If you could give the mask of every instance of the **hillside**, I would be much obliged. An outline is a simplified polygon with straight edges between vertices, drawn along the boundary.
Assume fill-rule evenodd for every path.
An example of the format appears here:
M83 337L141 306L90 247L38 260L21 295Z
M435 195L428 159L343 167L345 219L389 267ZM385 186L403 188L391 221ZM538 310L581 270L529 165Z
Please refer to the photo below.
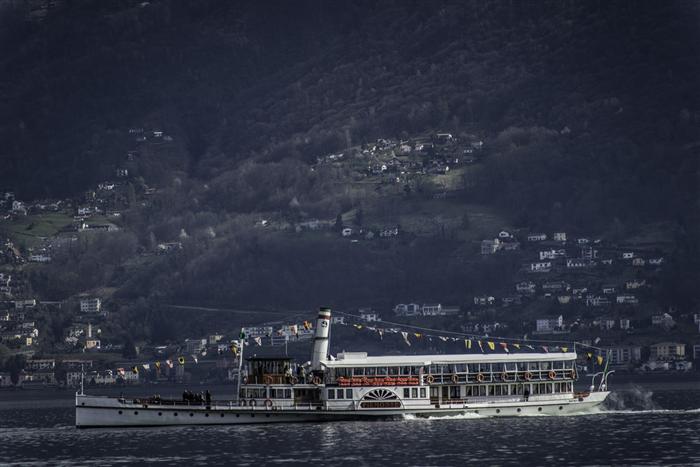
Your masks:
M52 254L52 263L27 268L31 292L54 301L100 290L120 314L115 329L127 329L135 337L147 337L168 312L160 305L171 303L244 307L301 309L318 305L387 307L410 300L468 305L476 294L512 291L522 257L482 262L478 242L506 228L521 232L566 230L573 236L600 237L619 245L638 235L655 236L669 262L655 284L653 307L677 305L689 311L697 302L694 286L698 265L698 126L700 122L697 4L693 2L391 2L355 2L339 7L326 2L112 1L64 0L39 16L29 3L9 1L0 4L0 186L26 202L61 199L59 213L7 219L0 227L28 255L44 248ZM80 219L79 208L98 208L93 219ZM85 232L84 222L117 231ZM369 150L391 140L391 154ZM440 141L437 133L454 135L455 147ZM353 237L342 238L342 227L354 227ZM400 155L402 142L410 143L410 155ZM396 157L401 167L381 169ZM401 234L381 236L395 227Z

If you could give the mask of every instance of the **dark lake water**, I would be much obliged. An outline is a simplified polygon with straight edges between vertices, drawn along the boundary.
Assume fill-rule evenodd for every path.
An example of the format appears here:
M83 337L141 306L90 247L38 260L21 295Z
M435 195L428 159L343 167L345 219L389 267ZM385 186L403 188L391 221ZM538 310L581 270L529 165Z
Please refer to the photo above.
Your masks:
M671 384L624 385L616 388L607 409L592 415L564 417L488 418L407 419L395 421L288 424L260 426L140 428L78 430L73 427L74 417L71 392L0 392L0 465L208 465L238 465L297 464L383 466L397 465L446 466L474 464L493 465L700 465L700 383ZM173 388L170 392L177 393L182 388Z

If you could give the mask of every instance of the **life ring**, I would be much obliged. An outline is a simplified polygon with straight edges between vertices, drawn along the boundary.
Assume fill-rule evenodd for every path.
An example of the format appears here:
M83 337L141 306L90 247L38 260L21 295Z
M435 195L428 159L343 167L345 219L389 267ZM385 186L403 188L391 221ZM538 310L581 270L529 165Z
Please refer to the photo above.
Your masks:
M314 385L320 385L321 383L321 379L317 376L315 376L312 381Z
M428 384L433 384L435 380L434 376L430 374L428 375L427 375L425 379Z
M239 404L241 406L245 407L246 405L246 400L244 399L240 399Z
M553 380L554 379L556 378L556 373L552 370L550 370L548 374L548 377Z
M532 378L532 373L528 371L526 373L525 371L524 378L525 380L530 381Z
M269 399L266 399L264 403L267 408L268 406L268 408L272 407L273 403L271 400L272 399L267 398Z
M272 376L268 375L266 375L263 380L266 385L270 385L273 383L273 379Z
M453 374L451 378L452 382L454 383L458 383L459 381L459 376L457 374Z
M484 380L484 375L482 373L478 373L476 377L477 381L479 382L483 382Z
M249 404L252 408L253 407L257 406L257 401L255 399L251 399L249 402Z

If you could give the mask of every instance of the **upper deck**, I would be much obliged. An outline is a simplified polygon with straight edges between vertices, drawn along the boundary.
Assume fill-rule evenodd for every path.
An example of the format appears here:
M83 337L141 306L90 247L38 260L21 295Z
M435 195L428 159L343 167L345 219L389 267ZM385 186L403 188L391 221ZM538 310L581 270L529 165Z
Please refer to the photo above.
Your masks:
M408 355L386 356L369 356L364 352L344 352L338 354L336 360L330 360L323 362L324 366L330 369L335 368L362 367L414 366L428 366L438 364L470 364L548 362L571 361L576 360L577 356L575 352L533 353L526 352L518 353L488 354L455 354L433 355Z

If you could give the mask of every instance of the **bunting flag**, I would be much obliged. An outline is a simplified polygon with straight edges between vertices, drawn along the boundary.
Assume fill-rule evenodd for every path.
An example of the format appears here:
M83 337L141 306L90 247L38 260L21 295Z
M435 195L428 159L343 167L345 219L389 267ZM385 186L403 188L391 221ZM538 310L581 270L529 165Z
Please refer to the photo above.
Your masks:
M378 333L380 337L380 339L384 340L383 339L384 330L383 329L378 329Z
M121 376L124 376L126 373L124 368L117 368L117 374Z
M232 343L230 346L230 348L231 352L235 355L238 355L238 347L236 343Z
M415 337L419 339L423 336L422 335L421 333L414 333Z
M597 362L599 366L602 366L603 364L604 359L601 355L597 356Z
M520 350L520 344L516 343L511 344L517 349Z
M198 364L198 360L196 356L193 355L192 358L194 360L195 364Z
M132 371L134 374L138 374L139 373L138 366L134 366L132 367Z
M561 351L565 353L568 351L568 347L561 347Z
M443 336L439 336L439 337L443 342L447 342L448 340L448 338Z
M312 329L312 325L311 322L305 320L303 323L303 326L305 330L309 330Z
M166 360L166 363L169 368L172 369L174 365L172 360L168 360L170 359Z
M500 345L506 353L509 353L509 349L508 348L507 343L503 342L501 342Z
M465 346L467 349L471 349L472 347L472 340L470 339L465 339Z
M242 329L239 335L239 338L242 340L246 338L246 335L244 331Z
M548 347L546 346L542 346L543 351L546 353L550 352L549 351Z
M403 331L401 333L403 338L405 342L408 346L411 346L411 344L408 338L408 333Z
M146 363L141 365L143 366L142 367L146 370L150 370L150 364Z
M534 351L534 347L531 345L526 345L527 349L528 347L529 349Z
M482 353L484 353L484 349L482 343L483 342L479 340L478 342L477 340L478 344L478 345Z
M289 327L290 332L294 335L298 337L298 326L295 324Z
M491 341L488 341L487 343L490 350L495 350L495 343Z
M259 346L262 346L262 338L258 336L254 338L255 343Z
M181 356L179 358L178 356L178 361L180 365L184 365L185 363L185 358Z
M588 352L586 353L587 359L588 360L592 360L593 357L593 353L592 352Z
M598 345L597 344L602 340L600 339L602 338L598 337L594 340L594 344Z
M155 363L155 367L157 371L160 371L161 365L160 361L156 361Z

